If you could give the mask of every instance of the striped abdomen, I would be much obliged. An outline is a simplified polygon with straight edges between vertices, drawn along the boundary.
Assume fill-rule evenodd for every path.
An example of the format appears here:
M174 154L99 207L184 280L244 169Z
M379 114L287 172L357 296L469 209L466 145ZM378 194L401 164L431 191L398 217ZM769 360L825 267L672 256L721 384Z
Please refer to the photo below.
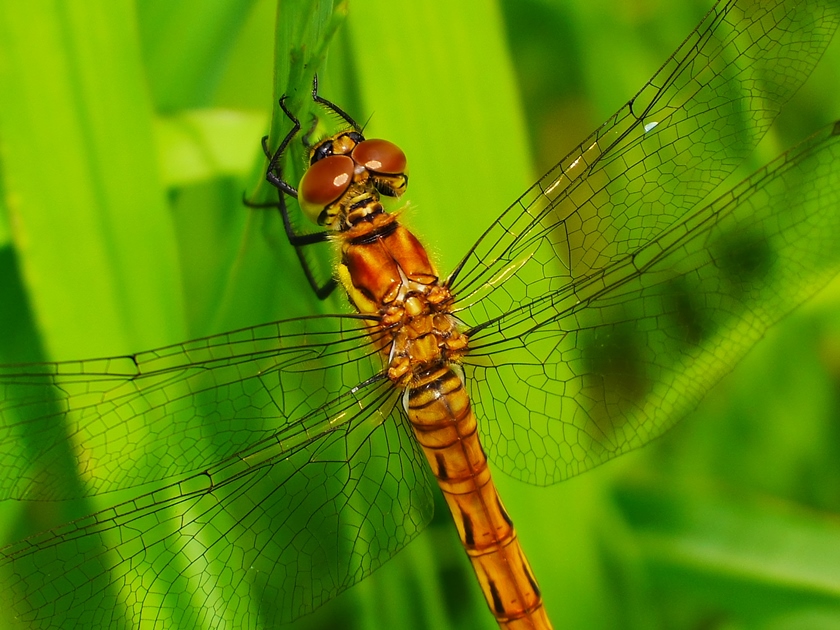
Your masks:
M518 541L514 527L499 498L477 435L477 423L461 378L451 366L441 365L423 374L407 391L406 410L416 436L424 451L453 516L462 542L475 571L488 604L503 630L550 630L551 626L543 607L540 591Z

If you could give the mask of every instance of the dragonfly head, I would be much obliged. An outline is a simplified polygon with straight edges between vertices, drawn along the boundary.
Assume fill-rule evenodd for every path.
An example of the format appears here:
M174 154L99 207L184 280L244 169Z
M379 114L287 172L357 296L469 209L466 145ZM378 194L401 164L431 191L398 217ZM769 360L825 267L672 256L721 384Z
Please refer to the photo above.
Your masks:
M408 181L407 159L403 151L394 144L386 140L376 139L366 140L358 131L344 131L319 142L312 148L309 167L302 177L297 193L301 208L308 218L317 224L330 226L343 224L337 218L346 212L346 206L363 195L369 195L378 203L379 194L398 198L406 190Z

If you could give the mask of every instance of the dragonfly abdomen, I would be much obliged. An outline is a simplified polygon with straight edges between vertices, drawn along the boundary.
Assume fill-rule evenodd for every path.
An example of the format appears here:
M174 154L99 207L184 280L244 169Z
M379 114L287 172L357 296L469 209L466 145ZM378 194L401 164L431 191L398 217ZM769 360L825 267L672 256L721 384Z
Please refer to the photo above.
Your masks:
M488 464L477 434L477 422L459 371L449 365L442 364L417 376L407 391L405 407L416 437L424 452L452 514L462 543L468 555L488 604L501 628L509 630L545 630L551 628L543 606L540 590L519 543L513 524L504 507L492 480Z

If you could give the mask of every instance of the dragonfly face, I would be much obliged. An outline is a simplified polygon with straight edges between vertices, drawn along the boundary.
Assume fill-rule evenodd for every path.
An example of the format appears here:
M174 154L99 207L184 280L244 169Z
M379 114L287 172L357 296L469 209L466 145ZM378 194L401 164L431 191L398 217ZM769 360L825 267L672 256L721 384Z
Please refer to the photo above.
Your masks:
M401 197L407 186L407 163L405 154L394 144L381 139L366 140L356 133L343 132L335 137L319 143L313 150L310 166L306 171L299 187L299 200L301 209L318 225L333 227L331 218L336 217L326 210L334 206L342 197L349 196L353 198L349 203L355 203L362 190L369 186L379 193L393 197ZM357 187L360 191L351 191L351 187ZM329 151L323 151L328 145Z
M811 248L833 227L823 205L834 198L830 129L758 179L687 224L661 210L698 196L654 166L669 201L624 223L611 221L611 215L575 211L588 181L595 191L624 192L627 209L650 199L633 187L638 178L614 179L623 155L626 166L658 154L651 147L683 147L677 135L679 112L709 112L707 100L696 111L677 98L686 86L720 85L697 81L661 91L663 110L626 110L566 164L565 177L550 174L519 208L519 214L505 213L447 281L462 305L460 313L475 344L464 361L467 380L479 394L474 404L491 420L492 447L502 468L521 478L546 482L576 473L646 441L665 425L644 419L648 408L685 405L686 387L656 387L677 377L705 388L711 375L726 368L727 356L705 354L706 344L724 339L743 310L732 309L779 281L800 282L812 263L831 267L830 249ZM45 562L62 562L66 572L90 558L153 556L153 548L182 548L185 553L134 569L117 561L115 581L152 580L155 594L169 580L168 601L142 600L155 611L170 607L176 592L206 592L229 565L248 567L249 584L254 584L278 619L303 611L365 575L421 527L428 516L428 484L417 451L398 424L399 408L383 385L381 356L370 350L367 326L350 317L308 319L226 335L219 343L197 342L120 361L66 365L61 377L12 369L4 381L26 402L58 378L61 386L50 394L87 402L103 391L115 393L106 402L115 416L154 400L160 415L142 413L151 428L132 457L161 460L162 473L181 475L176 486L66 531L61 542L85 541L65 557L54 536L43 538L53 556L7 555L23 571L48 571ZM104 470L126 464L84 432L90 407L80 404L67 411L75 439L95 447L85 469L97 492L108 489ZM703 150L700 172L714 172L728 149L719 137L707 146L694 135L690 144ZM809 4L809 15L818 15L806 41L826 42L836 17ZM214 436L208 446L184 403L187 399L213 419ZM488 386L493 379L517 384L522 400L503 399ZM123 539L120 551L106 553L115 544L108 532L159 532L157 542L145 534ZM806 207L785 196L787 190L819 190ZM278 585L281 576L318 576L310 584ZM43 484L40 496L70 492L57 480ZM740 265L731 243L747 243L749 265ZM261 526L265 521L282 523L280 539ZM749 56L744 76L750 78L760 55ZM160 526L185 520L191 526L182 532ZM696 164L678 163L666 173L689 172ZM225 516L243 512L254 520L232 523ZM359 564L327 562L334 558L362 558ZM49 441L33 456L50 457ZM778 55L799 67L803 57ZM105 577L96 592L110 597ZM793 255L786 244L808 243ZM723 77L716 66L701 77ZM777 212L781 207L806 211L802 214ZM606 224L609 240L592 223ZM685 106L666 117L672 102ZM31 592L24 605L38 606ZM626 143L627 153L610 153ZM350 530L335 529L336 518ZM709 128L696 124L695 135Z

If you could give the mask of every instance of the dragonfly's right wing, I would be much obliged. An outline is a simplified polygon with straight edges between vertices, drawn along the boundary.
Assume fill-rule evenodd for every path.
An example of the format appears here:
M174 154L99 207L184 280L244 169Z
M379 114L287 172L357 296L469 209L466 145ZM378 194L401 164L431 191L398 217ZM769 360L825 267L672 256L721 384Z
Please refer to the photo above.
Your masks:
M464 361L473 403L482 420L483 442L492 460L512 476L538 484L553 483L580 473L654 439L685 415L773 324L821 288L840 271L840 121L801 143L707 206L681 220L622 259L557 290L525 300L501 316L478 322L468 333L471 349ZM485 299L493 309L510 306L494 293Z
M750 154L792 94L804 83L830 42L840 22L840 6L830 0L721 0L635 97L544 176L493 222L447 280L461 307L473 304L490 292L498 294L494 302L515 304L525 291L530 296L547 293L622 258L650 240L705 199ZM525 287L515 280L504 282L506 277L521 266L532 267L531 277L543 276ZM483 320L500 313L491 310L474 318Z
M682 382L674 365L686 357L668 354L630 356L635 344L624 340L635 325L641 340L684 335L664 313L649 305L650 315L644 317L645 295L638 286L656 280L650 270L622 278L620 270L655 251L661 239L711 211L703 203L756 145L789 97L803 84L831 40L840 22L840 6L828 0L730 0L719 2L638 95L520 198L489 227L447 281L456 299L456 314L471 332L471 351L465 360L477 366L472 393L489 436L483 442L497 462L513 476L538 483L553 483L644 443L662 432L725 371L720 362L704 381ZM683 396L647 413L609 402L609 378L596 385L600 374L627 372L626 385L633 385L630 375L644 372L650 380L659 370L658 386L671 382L670 396ZM762 205L755 190L750 199L732 200L738 215L751 211L760 236L789 256L795 248L784 249L782 191ZM832 174L821 173L827 188L819 200L828 206L807 205L828 230L834 197ZM618 355L604 354L600 364L577 342L619 348ZM721 298L712 278L697 288L711 303ZM807 159L833 159L834 143L828 140ZM701 225L689 249L702 260L701 237L708 236ZM620 327L616 308L601 307L608 300L624 303L626 323ZM730 337L727 354L731 362L744 351ZM566 410L592 405L592 411L570 418ZM802 270L802 287L811 287L811 270ZM715 319L725 319L727 305L721 304ZM776 164L774 173L781 185L783 168ZM600 296L591 288L600 282L605 295ZM681 268L673 253L666 263ZM651 384L637 384L647 396ZM735 311L732 318L747 317L747 312ZM788 155L804 156L801 146ZM785 285L796 296L803 290ZM567 320L553 320L560 312Z

